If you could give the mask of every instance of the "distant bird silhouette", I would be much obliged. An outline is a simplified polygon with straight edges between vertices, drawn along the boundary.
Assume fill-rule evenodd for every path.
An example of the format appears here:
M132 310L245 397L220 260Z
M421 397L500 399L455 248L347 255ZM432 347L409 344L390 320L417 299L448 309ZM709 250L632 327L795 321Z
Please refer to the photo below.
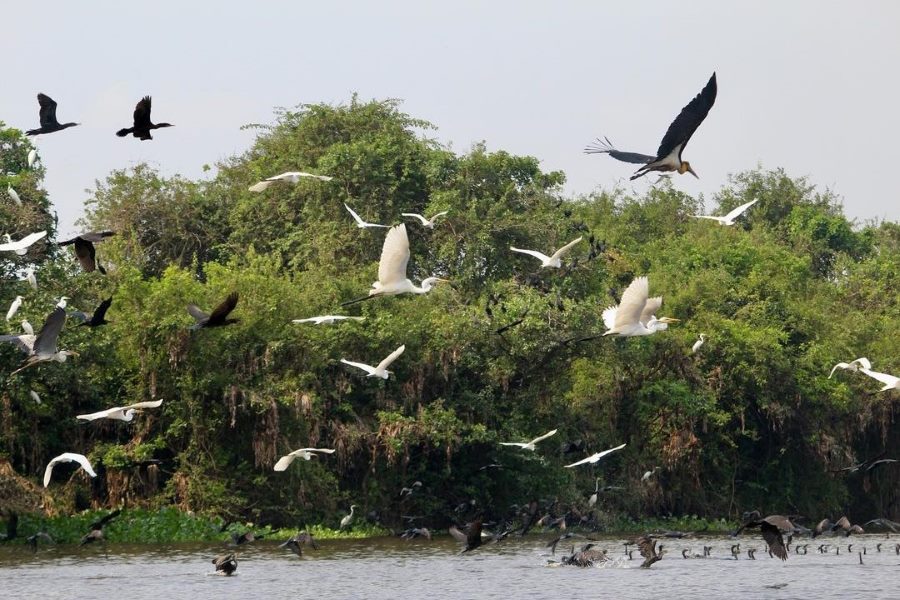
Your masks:
M877 528L881 528L888 529L893 532L900 532L900 523L892 521L888 519L884 518L878 518L869 521L864 524L867 528L871 526ZM879 550L880 553L880 547Z
M190 328L195 330L197 329L223 326L239 322L238 319L227 318L237 305L238 299L238 292L232 292L226 299L213 310L211 314L207 314L201 310L194 304L189 304L187 310L197 322Z
M237 569L237 562L236 555L233 553L221 555L211 561L215 566L216 573L221 572L223 575L228 576L232 575Z
M432 539L432 535L429 529L423 527L419 528L409 528L402 532L399 536L403 539L410 540L419 537L423 537L430 541Z
M92 328L98 327L110 323L105 320L105 315L112 302L112 296L103 301L90 316L85 313L80 311L75 311L68 316L80 321L78 326L86 326Z
M37 97L40 107L39 117L40 119L40 126L39 128L26 131L26 135L31 136L56 132L67 128L79 125L79 123L69 122L71 123L60 124L57 120L56 114L57 104L52 98L40 92Z
M90 525L90 531L80 539L79 546L83 546L91 543L102 542L104 549L104 553L106 553L106 539L103 530L106 524L107 524L121 513L121 509L116 509L116 510L104 516Z
M640 552L641 556L645 558L644 562L641 564L641 568L649 568L656 562L662 559L663 555L661 543L658 549L657 548L656 540L647 535L639 537L635 542Z
M41 531L27 537L26 540L33 553L36 553L38 548L38 543L40 539L44 539L47 542L51 543L55 543L51 536L49 536L45 531Z
M58 242L58 246L74 245L75 254L84 272L90 273L97 270L102 274L106 274L105 269L96 261L96 251L94 244L102 241L106 238L117 234L112 231L103 231L101 232L92 232L81 234L68 240Z
M124 128L117 131L116 135L120 137L124 137L130 134L142 140L151 140L152 138L150 131L155 129L174 126L169 123L163 123L153 124L151 121L151 96L146 96L137 103L133 115L134 126L130 128Z
M482 535L483 519L479 518L468 524L466 533L461 532L455 525L451 525L448 531L456 540L465 544L465 548L460 552L463 553L473 551L482 545Z
M264 539L265 535L255 533L252 531L247 531L240 534L233 532L230 535L233 544L237 546L248 544L260 539Z
M318 550L319 548L312 535L306 531L302 531L278 546L281 548L289 548L298 556L302 556L303 554L302 550L303 546L309 544L313 549Z

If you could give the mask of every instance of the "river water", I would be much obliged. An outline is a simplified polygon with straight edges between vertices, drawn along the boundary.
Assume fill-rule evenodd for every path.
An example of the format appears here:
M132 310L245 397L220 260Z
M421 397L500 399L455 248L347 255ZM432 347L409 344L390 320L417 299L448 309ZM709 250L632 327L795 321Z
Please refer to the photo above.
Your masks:
M264 540L236 549L219 544L136 545L108 544L108 559L101 546L43 545L35 555L24 545L0 544L0 599L109 599L199 600L207 598L375 599L558 598L704 598L851 599L900 598L900 556L894 552L900 536L869 535L824 540L833 545L827 555L816 552L821 538L810 543L808 555L791 553L786 563L764 554L765 544L756 534L740 538L742 555L736 561L731 555L732 538L708 537L686 540L660 540L670 552L650 569L641 569L637 551L631 561L624 553L624 539L606 538L597 543L615 559L602 567L584 568L548 565L548 561L568 552L572 546L564 541L553 558L545 544L553 537L539 536L508 540L459 556L459 545L450 538L406 541L392 538L322 541L318 551L308 549L301 558ZM227 551L237 551L239 564L235 577L213 576L212 558ZM702 555L704 544L713 546L711 559L684 560L680 554L683 548ZM757 560L747 560L746 548L758 547ZM856 552L867 549L861 566ZM852 554L847 552L847 543L854 543Z

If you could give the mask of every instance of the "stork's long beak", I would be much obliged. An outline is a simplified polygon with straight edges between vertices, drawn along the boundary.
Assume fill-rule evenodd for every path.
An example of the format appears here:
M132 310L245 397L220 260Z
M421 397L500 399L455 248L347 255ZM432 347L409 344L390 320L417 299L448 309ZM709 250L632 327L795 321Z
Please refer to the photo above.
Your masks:
M695 178L699 179L699 177L689 164L687 167L687 171L692 174Z

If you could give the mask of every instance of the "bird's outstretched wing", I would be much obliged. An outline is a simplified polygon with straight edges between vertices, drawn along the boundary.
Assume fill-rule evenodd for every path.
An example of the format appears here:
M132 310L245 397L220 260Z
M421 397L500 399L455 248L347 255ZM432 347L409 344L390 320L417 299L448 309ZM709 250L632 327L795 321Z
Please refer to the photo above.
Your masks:
M47 235L47 231L42 231L30 234L17 241L8 242L4 244L0 244L0 251L15 251L24 249L29 247L34 243Z
M458 542L466 543L468 537L458 529L455 525L451 525L448 530L449 534Z
M859 370L866 375L879 381L884 384L883 390L889 389L896 386L900 382L900 378L884 373L873 371L867 368L862 368Z
M394 362L405 350L405 345L402 345L399 347L384 359L377 365L376 370L384 370Z
M682 152L695 131L704 120L715 101L717 93L716 73L713 73L708 82L701 92L683 108L680 113L670 125L657 151L656 159L661 159L669 155L679 145Z
M102 529L104 526L121 513L121 509L116 509L98 520L91 524L90 529L95 530Z
M274 466L274 470L279 472L284 471L292 464L296 457L295 453L290 453L284 456L283 456L276 462Z
M611 453L619 450L625 447L627 445L624 443L616 447L603 451L594 454L586 458L571 464L565 466L565 468L569 468L583 464L588 463L595 463L605 456Z
M93 243L101 242L108 237L115 236L117 232L111 231L102 231L100 232L90 232L84 233L69 241L70 243L74 241L79 237L84 240L89 241ZM64 245L61 242L60 245Z
M374 374L377 369L369 365L363 363L355 362L344 359L340 359L341 363L358 368L370 374Z
M646 164L655 161L656 157L654 156L631 152L625 152L617 150L607 137L602 138L598 138L592 143L585 147L584 152L588 154L604 153L617 160L628 163L635 164Z
M149 127L151 123L151 107L152 101L150 96L146 96L137 103L133 115L135 129L141 129Z
M262 192L270 186L272 182L267 180L265 180L248 187L248 190L252 192Z
M515 252L520 253L526 254L534 257L543 262L549 261L551 257L537 251L524 249L514 248L516 247L510 247L510 250Z
M213 310L209 317L209 322L219 322L224 321L227 316L234 310L238 302L238 292L232 292L228 297Z
M356 212L345 203L344 204L345 208L348 210L358 225L364 226L366 224Z
M94 312L91 318L91 322L95 324L100 323L105 317L106 313L110 307L112 302L112 296L101 302L101 303Z
M43 93L39 93L37 97L40 107L39 116L41 127L52 127L58 125L56 114L57 104L53 99Z
M754 200L749 202L741 205L735 208L723 217L728 221L732 221L753 205L758 202L758 198Z
M423 216L419 214L415 213L401 213L402 216L412 217L416 218L420 221L422 225L427 225L430 221Z
M385 238L380 259L378 271L378 280L382 284L400 283L406 279L407 265L410 257L409 242L405 224L400 224L390 229Z
M554 428L554 430L548 432L530 441L528 444L533 445L550 437L556 434L558 430Z
M648 298L640 316L640 322L646 325L652 317L654 317L661 307L662 303L662 297L655 297L651 298Z
M617 308L615 316L615 327L621 327L639 322L641 315L646 304L649 291L649 282L647 276L643 276L634 279L625 291Z
M66 313L64 309L56 307L52 313L48 316L36 338L33 349L35 354L53 354L57 352L57 343L59 334L66 320Z
M551 257L551 259L556 259L560 258L565 254L571 250L575 245L582 241L582 237L578 237L578 238L572 241L560 248L555 251Z
M36 338L36 335L23 334L25 335L0 335L0 342L9 342L15 344L20 350L26 354L31 354L33 349Z
M122 408L138 410L150 408L157 408L161 406L163 402L163 399L152 401L147 401L135 403Z
M526 448L529 444L525 443L511 442L500 442L500 445L509 446L516 446L522 448Z
M778 527L762 520L760 527L763 538L768 545L772 554L784 561L787 560L787 552L782 535Z
M201 309L194 304L187 304L187 310L192 317L197 321L202 322L209 319L209 315L201 310Z
M644 535L637 539L636 543L642 557L646 559L656 556L656 540L646 535Z
M43 483L45 488L48 486L52 475L52 471L55 465L62 462L76 462L92 477L96 477L96 474L87 458L83 455L75 453L63 453L50 461L45 469Z

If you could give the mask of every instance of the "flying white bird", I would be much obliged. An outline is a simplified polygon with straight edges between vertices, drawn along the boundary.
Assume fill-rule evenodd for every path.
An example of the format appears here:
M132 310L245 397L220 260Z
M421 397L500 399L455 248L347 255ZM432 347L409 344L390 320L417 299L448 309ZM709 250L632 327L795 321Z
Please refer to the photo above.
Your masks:
M620 450L627 445L623 443L622 445L603 451L594 454L586 458L571 464L565 466L565 468L569 468L580 465L589 463L593 464L598 462L602 458L607 455L613 452Z
M30 390L29 394L30 394L31 398L38 404L42 404L42 401L40 395L34 390Z
M301 178L311 178L323 181L331 181L334 177L313 174L305 172L286 172L281 174L268 178L249 187L249 191L256 192L261 192L268 188L273 183L279 181L289 182L295 184L299 182Z
M900 390L900 377L893 376L888 374L873 371L867 368L860 368L859 370L866 375L875 379L884 384L884 386L878 391L886 391L892 389L896 389Z
M849 362L851 363L841 362L837 363L832 369L828 377L830 380L837 369L844 369L856 372L862 369L871 369L871 365L868 359L864 357L862 357Z
M386 369L405 351L405 345L401 345L383 360L375 367L363 363L353 362L343 359L340 360L342 363L359 368L367 372L367 377L378 377L387 380L391 372Z
M27 254L28 248L34 243L47 235L47 231L33 233L28 235L19 240L14 242L9 234L3 234L7 241L7 244L0 244L0 251L11 251L21 256Z
M345 203L344 204L345 208L348 210L356 222L358 228L391 228L391 226L372 223L367 222L361 219L359 215Z
M295 319L291 321L294 323L315 323L316 325L327 324L332 324L337 321L346 320L350 320L363 321L366 317L334 315L327 315L323 316L319 316L301 319Z
M395 295L406 293L424 294L430 291L436 282L446 282L447 280L435 277L430 277L423 280L420 288L416 286L406 277L407 265L410 257L409 242L405 224L400 224L391 228L387 234L384 242L379 264L378 275L378 281L374 282L367 296L342 303L345 306L366 300L373 297Z
M331 454L336 451L333 449L321 448L303 448L292 452L280 458L274 466L274 471L284 471L292 464L295 459L300 458L308 461L319 453L324 453Z
M9 196L18 206L22 206L22 202L20 197L16 191L10 186L12 185L8 183L7 192Z
M436 219L447 214L450 211L442 211L432 216L429 220L422 215L415 213L401 213L402 216L413 217L419 220L424 227L431 229L433 229L435 224Z
M6 320L9 321L17 312L21 306L23 302L23 296L16 296L12 302L10 306L6 315Z
M22 328L26 335L34 335L34 331L32 326L29 321L23 319L21 323Z
M603 335L615 335L626 337L650 335L654 333L668 328L668 323L677 322L678 319L667 317L656 318L655 313L662 305L662 297L648 298L649 292L649 282L647 277L643 276L633 280L623 294L619 305L615 307L609 307L603 311L602 316L604 323L608 329Z
M162 399L155 401L147 401L119 407L115 407L89 414L77 415L76 418L81 420L90 421L101 419L110 419L128 422L132 421L136 413L147 408L158 408L163 403Z
M705 341L705 334L699 333L699 338L693 345L691 349L691 353L696 353L701 347Z
M29 267L26 271L26 280L32 288L32 289L36 290L38 289L38 285L34 270L34 269Z
M29 152L27 156L27 163L29 168L32 168L37 160L37 153L36 149L32 148Z
M501 442L500 445L509 446L517 446L524 450L529 450L533 451L536 449L535 446L538 442L542 441L554 435L558 431L555 429L526 443L510 442Z
M733 225L736 218L758 201L758 199L739 206L734 209L723 217L710 216L706 215L692 215L693 217L718 221L722 225L729 226Z
M56 464L64 462L76 462L92 477L97 477L89 461L84 455L73 453L64 453L50 460L45 470L43 481L44 487L48 487L52 474L53 469Z
M514 252L528 254L542 261L541 268L550 267L561 268L561 258L567 253L578 243L582 240L582 236L578 238L558 249L550 257L540 252L512 247L509 248Z

